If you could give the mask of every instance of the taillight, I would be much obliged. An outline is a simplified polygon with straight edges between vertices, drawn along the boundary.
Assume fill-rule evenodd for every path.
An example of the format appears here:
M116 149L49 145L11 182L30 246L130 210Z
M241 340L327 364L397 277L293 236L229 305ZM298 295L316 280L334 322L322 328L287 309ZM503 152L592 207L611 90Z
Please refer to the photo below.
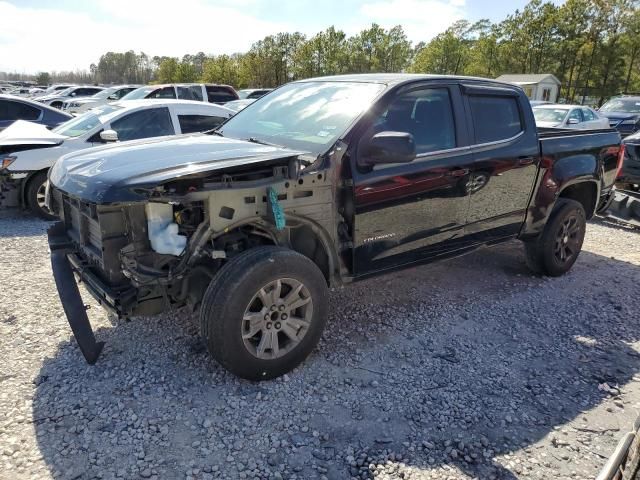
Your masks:
M625 153L625 144L621 144L618 155L618 160L617 164L616 177L617 179L619 177L622 169Z

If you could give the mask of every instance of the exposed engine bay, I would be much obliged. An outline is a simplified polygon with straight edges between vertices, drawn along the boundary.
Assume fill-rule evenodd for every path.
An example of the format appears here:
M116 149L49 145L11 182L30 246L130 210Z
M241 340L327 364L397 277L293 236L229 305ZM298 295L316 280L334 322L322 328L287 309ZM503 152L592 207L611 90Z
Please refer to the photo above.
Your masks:
M333 181L328 178L327 171L300 173L291 180L289 172L290 163L272 162L272 165L198 178L185 178L156 187L148 192L149 201L124 204L106 205L84 202L52 187L50 204L63 220L67 235L76 247L76 253L69 256L75 271L90 273L93 280L85 280L92 294L106 307L120 316L143 314L147 315L185 305L197 308L211 279L225 261L242 251L261 245L287 245L301 252L323 266L328 277L337 262L327 256L328 249L317 243L333 241L324 232L335 231ZM277 221L278 211L284 220L283 224Z

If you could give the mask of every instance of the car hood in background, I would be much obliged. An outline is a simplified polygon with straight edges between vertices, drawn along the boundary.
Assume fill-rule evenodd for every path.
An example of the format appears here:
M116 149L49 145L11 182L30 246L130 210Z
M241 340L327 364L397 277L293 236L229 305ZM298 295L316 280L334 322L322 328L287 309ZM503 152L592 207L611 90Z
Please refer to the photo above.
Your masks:
M557 127L562 124L561 123L561 122L538 121L536 121L536 125L537 127L546 128L550 128Z
M626 143L640 144L640 131L637 132L624 138L622 142L623 143L628 144Z
M628 119L632 119L640 117L640 113L629 113L625 112L607 111L601 111L601 109L598 113L603 116L608 118L613 121L620 121Z
M158 138L119 143L65 155L55 163L50 172L50 180L53 185L69 194L90 202L105 203L140 201L147 198L146 193L135 189L149 189L168 181L188 176L202 176L214 171L237 166L290 158L306 153L281 147L263 145L245 141L203 134Z
M60 99L65 100L69 98L70 97L65 97L58 95L47 95L43 96L36 97L33 99L40 102L44 102L52 100Z
M80 99L73 100L69 100L65 103L75 103L79 104L96 103L100 101L98 99L88 98L78 98Z
M22 120L17 120L0 133L0 146L33 145L60 145L67 137L53 132L47 129L46 126Z

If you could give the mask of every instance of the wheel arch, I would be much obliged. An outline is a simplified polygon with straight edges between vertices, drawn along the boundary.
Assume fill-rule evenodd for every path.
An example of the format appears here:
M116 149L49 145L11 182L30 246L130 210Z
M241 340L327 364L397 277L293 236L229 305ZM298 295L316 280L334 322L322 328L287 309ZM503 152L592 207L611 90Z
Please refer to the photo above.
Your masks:
M587 219L591 219L595 214L598 202L600 186L596 180L590 179L583 179L567 183L558 191L557 199L564 198L574 200L582 204L586 214Z
M237 224L216 237L217 238L239 231L244 227L253 227L268 234L273 245L289 248L305 256L314 262L322 272L329 286L341 285L341 279L337 254L332 245L332 239L328 232L316 222L306 217L287 213L287 222L285 228L279 232L272 223L266 222L261 218L256 217ZM266 235L258 235L264 238Z

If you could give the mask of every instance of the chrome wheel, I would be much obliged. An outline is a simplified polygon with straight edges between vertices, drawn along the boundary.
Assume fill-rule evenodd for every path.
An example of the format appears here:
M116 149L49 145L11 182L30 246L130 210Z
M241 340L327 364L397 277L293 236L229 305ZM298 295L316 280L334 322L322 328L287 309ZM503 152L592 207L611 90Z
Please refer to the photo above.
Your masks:
M36 192L36 202L38 207L46 212L48 212L49 211L45 204L47 180L44 183L39 186Z
M308 289L300 281L290 278L283 278L271 282L261 288L253 297L246 308L243 316L241 332L245 348L255 357L261 359L274 359L284 356L296 347L308 332L313 314L313 302Z
M572 215L567 217L561 225L556 235L554 249L554 256L559 262L564 263L572 259L572 257L580 251L581 238L580 233L581 229L580 224L576 215Z
M484 187L488 180L487 174L480 173L478 174L473 174L469 179L466 185L467 193L474 193L478 191Z

